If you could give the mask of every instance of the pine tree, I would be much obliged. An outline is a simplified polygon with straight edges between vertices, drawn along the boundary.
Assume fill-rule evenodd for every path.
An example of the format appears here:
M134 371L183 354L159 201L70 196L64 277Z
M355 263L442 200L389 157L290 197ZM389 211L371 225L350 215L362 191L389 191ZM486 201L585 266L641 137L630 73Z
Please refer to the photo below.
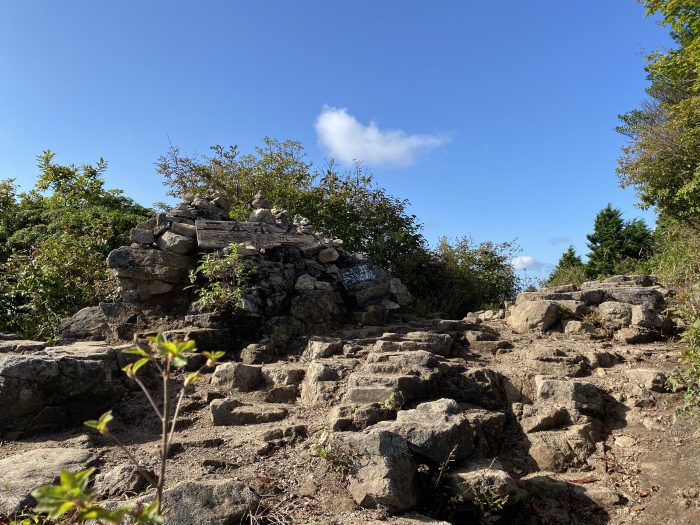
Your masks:
M609 204L598 213L595 220L593 233L587 235L589 252L586 269L589 276L594 277L609 275L613 275L617 263L624 258L624 231L625 225L619 209L614 208Z
M584 281L586 277L585 266L581 259L576 253L574 247L570 245L566 251L562 255L557 265L547 280L547 286L553 286L567 284L579 284Z
M627 222L623 220L619 209L614 208L609 204L597 214L595 221L593 234L587 235L589 252L586 267L586 271L589 277L597 277L645 270L643 263L651 257L653 246L653 233L642 220L637 219Z
M581 259L576 253L574 248L571 244L567 250L567 251L563 253L557 265L557 268L566 269L584 266Z

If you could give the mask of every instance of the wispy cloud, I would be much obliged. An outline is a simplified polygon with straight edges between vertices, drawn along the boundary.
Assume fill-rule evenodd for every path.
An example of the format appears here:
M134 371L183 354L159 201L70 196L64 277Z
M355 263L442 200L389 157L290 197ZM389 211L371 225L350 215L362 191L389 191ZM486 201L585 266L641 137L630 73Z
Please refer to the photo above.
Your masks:
M548 241L551 246L555 246L567 244L572 244L571 238L563 236L561 237L552 237L548 239Z
M448 136L435 134L409 134L402 130L381 130L374 121L365 126L344 108L325 106L314 123L320 145L333 157L346 164L359 161L372 165L395 166L401 167L414 164L421 155L448 142Z
M517 271L531 270L536 272L540 272L547 269L550 265L542 262L538 260L531 256L517 256L512 260L511 264L513 268Z

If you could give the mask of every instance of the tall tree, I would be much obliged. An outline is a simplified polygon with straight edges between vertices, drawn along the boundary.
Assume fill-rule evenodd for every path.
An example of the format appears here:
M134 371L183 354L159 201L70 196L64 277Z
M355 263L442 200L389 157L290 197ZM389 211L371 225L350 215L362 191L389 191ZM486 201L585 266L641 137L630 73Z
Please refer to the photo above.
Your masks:
M616 264L623 258L624 242L623 230L624 224L620 210L614 208L609 204L598 213L595 219L593 232L587 236L589 252L587 265L587 273L594 277L613 274Z
M634 219L628 222L623 220L621 211L608 204L605 208L598 213L595 220L593 232L587 236L589 252L586 267L586 273L592 278L611 275L617 273L628 273L644 269L641 263L651 258L653 246L653 233L641 219Z
M616 129L629 139L618 162L617 172L623 187L632 186L636 189L643 208L656 207L663 216L680 221L694 229L700 229L700 3L696 0L643 0L648 15L661 15L663 25L668 26L677 48L652 53L647 58L646 72L651 84L646 91L650 98L639 108L621 116L621 125Z

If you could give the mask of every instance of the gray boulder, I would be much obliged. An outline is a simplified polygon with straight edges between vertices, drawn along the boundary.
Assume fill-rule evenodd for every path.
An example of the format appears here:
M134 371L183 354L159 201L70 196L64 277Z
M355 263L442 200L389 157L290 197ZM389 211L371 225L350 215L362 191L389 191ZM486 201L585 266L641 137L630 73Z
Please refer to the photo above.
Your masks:
M103 344L86 342L67 346L55 347L29 354L0 354L0 397L3 401L0 405L0 428L25 427L39 427L65 424L81 418L94 417L96 412L103 409L124 391L120 380L112 381L112 373L119 370L117 352L112 348Z
M171 230L167 230L156 241L157 245L161 250L181 255L185 255L191 252L196 246L196 241L190 236L181 235Z
M65 470L75 472L84 469L94 459L90 451L73 448L61 447L57 448L40 448L9 456L0 461L0 515L7 514L32 506L36 503L30 492L43 485L52 484L57 481L60 471Z
M603 417L604 405L602 395L596 386L591 383L577 380L559 379L538 375L535 379L535 388L537 400L544 401L556 406L565 407L573 417L584 415L599 418Z
M514 329L521 332L534 331L544 332L553 326L557 321L559 309L558 305L554 301L546 300L535 300L522 302L513 306L507 319L507 323Z
M195 266L195 258L160 250L125 246L112 251L109 255L107 261L108 266L113 270L118 278L142 281L150 281L154 280L169 283L184 283L188 282L189 271Z
M605 327L616 330L630 325L632 314L632 305L626 303L610 301L602 302L598 307L598 314Z
M665 372L656 369L639 368L627 370L626 373L627 377L633 382L637 384L641 387L654 392L666 392L670 390L670 386L668 381L668 377Z
M195 524L210 525L235 525L241 523L248 512L256 508L260 500L257 494L241 482L228 479L220 480L202 480L181 482L164 492L163 501L166 516L164 521L164 525L191 525Z
M152 229L131 228L130 233L130 238L133 242L141 244L152 244L155 240Z
M505 507L519 502L523 497L523 492L516 483L497 460L480 460L458 469L448 475L448 482L456 494L463 496L465 501L472 503L501 500Z
M395 510L406 510L414 506L419 498L415 479L417 466L406 439L391 432L383 430L369 429L363 432L343 432L333 434L331 446L342 451L342 457L348 460L348 492L358 504L364 507L374 508L380 506L385 506Z
M245 425L266 423L281 420L288 416L288 412L285 408L269 404L245 405L234 399L215 399L210 405L210 411L213 424L217 426L241 426Z
M228 390L250 391L256 388L260 383L262 376L262 367L239 363L224 363L217 366L212 377L212 385L218 387L224 388Z
M405 439L414 451L440 464L448 460L452 454L454 460L464 459L473 449L473 441L472 430L467 419L459 405L452 399L440 399L439 400L420 404L413 410L401 410L397 413L396 421L378 423L374 428L378 430L386 430L399 435Z
M149 485L144 477L133 464L121 464L105 472L101 472L95 476L95 481L94 485L97 495L101 498L106 498L119 497L125 495L134 495L143 491ZM148 473L155 479L153 471Z
M303 360L313 361L317 359L330 357L335 354L341 353L343 349L343 342L341 339L312 336L307 343L307 347L302 356Z

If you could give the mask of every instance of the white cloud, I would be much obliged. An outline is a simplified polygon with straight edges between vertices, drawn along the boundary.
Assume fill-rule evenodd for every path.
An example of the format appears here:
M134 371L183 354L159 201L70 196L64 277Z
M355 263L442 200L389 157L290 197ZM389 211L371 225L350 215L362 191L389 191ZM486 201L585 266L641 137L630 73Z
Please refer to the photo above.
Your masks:
M372 165L405 166L415 163L420 155L444 144L448 141L447 136L431 134L409 134L401 130L382 130L372 121L367 126L360 122L344 108L325 106L314 123L320 145L326 149L331 156L346 164L359 161Z
M512 260L511 264L513 268L517 271L532 270L536 272L542 271L547 265L547 264L537 260L531 256L517 256Z

